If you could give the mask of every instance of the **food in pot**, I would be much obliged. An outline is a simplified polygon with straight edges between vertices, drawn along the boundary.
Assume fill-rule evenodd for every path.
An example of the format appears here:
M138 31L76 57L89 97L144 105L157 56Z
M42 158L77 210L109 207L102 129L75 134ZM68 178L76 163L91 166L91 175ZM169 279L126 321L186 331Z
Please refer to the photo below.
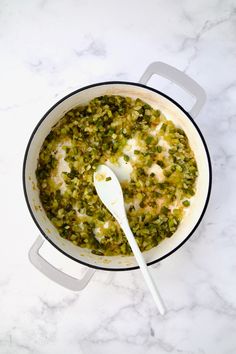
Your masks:
M145 251L157 246L164 238L172 236L177 229L195 193L198 171L196 162L187 137L184 131L169 120L158 110L139 99L134 100L129 97L111 95L95 98L86 105L76 107L65 114L53 128L43 143L39 156L36 174L41 201L47 215L62 237L81 247L88 248L97 255L128 255L132 253L126 238L116 221L99 199L93 183L93 174L99 164L108 164L115 167L126 165L130 172L129 178L121 181L129 223L141 251Z

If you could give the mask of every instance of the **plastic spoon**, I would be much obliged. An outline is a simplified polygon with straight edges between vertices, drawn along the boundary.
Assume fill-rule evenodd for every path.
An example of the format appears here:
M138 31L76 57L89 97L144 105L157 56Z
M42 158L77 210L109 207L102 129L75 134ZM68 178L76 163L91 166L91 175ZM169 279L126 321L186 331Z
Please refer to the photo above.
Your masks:
M159 310L160 314L165 314L165 308L162 300L154 282L141 252L137 244L129 225L125 209L124 202L123 193L119 182L116 176L112 170L108 166L104 165L99 165L97 169L94 174L94 184L98 195L103 203L115 218L121 227L123 231L127 238L131 248L145 280L148 287Z

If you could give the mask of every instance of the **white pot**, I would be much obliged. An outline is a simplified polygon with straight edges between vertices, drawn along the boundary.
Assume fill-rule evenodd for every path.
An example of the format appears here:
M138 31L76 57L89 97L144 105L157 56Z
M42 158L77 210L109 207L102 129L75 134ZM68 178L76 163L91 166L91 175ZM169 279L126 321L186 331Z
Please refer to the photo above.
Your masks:
M57 102L42 118L32 133L26 150L23 169L23 184L26 201L31 214L42 235L36 240L29 253L30 260L40 271L56 282L72 290L80 290L87 284L95 269L112 270L131 270L137 268L137 264L133 256L116 256L110 257L93 255L90 250L76 246L71 242L61 238L57 230L48 219L40 201L35 172L40 149L51 129L66 112L80 104L84 105L94 98L103 95L121 95L133 98L139 98L163 112L165 116L183 129L188 137L191 147L194 152L198 167L199 173L197 180L196 193L187 214L184 218L173 236L162 241L159 245L143 254L148 265L158 262L176 251L193 233L199 224L207 207L211 186L211 168L209 155L206 144L200 131L193 119L197 116L205 102L206 95L201 87L184 73L164 63L157 62L151 64L146 70L139 83L121 82L116 81L99 83L76 90ZM44 237L49 242L66 256L89 267L83 279L76 279L60 271L47 262L38 252L44 241ZM186 112L181 106L172 99L161 92L147 86L147 82L154 73L165 77L181 86L196 98L196 102L190 112Z

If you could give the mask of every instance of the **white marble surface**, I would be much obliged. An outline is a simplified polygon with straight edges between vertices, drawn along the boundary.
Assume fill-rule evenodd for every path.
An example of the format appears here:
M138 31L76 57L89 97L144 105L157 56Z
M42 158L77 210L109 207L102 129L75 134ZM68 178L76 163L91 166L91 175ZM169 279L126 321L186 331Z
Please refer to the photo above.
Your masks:
M145 0L110 0L14 1L0 0L0 87L0 110L1 118L0 141L1 238L0 257L0 354L99 354L157 354L174 353L197 354L236 354L236 214L235 210L236 146L235 142L236 124L236 0L165 1ZM169 310L164 317L160 316L146 288L139 271L116 273L98 271L86 289L79 293L73 293L53 283L31 266L27 254L38 233L26 207L23 195L21 179L22 160L27 141L32 130L42 115L56 100L75 89L94 82L113 79L137 81L148 64L159 59L185 71L204 87L208 96L207 104L197 119L198 124L205 136L211 153L214 177L211 201L203 222L197 232L180 250L152 270ZM179 95L180 102L184 97L163 81L157 78L151 82L156 87ZM61 257L55 251L59 267Z

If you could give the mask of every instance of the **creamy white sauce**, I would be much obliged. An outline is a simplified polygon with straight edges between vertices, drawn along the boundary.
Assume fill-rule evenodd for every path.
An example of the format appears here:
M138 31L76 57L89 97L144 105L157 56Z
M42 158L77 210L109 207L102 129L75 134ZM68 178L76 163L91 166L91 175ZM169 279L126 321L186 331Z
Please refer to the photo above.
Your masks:
M154 164L149 168L148 172L149 174L154 173L155 173L156 176L160 182L163 182L165 178L164 173L163 175L163 170L160 166L155 163L156 164Z

